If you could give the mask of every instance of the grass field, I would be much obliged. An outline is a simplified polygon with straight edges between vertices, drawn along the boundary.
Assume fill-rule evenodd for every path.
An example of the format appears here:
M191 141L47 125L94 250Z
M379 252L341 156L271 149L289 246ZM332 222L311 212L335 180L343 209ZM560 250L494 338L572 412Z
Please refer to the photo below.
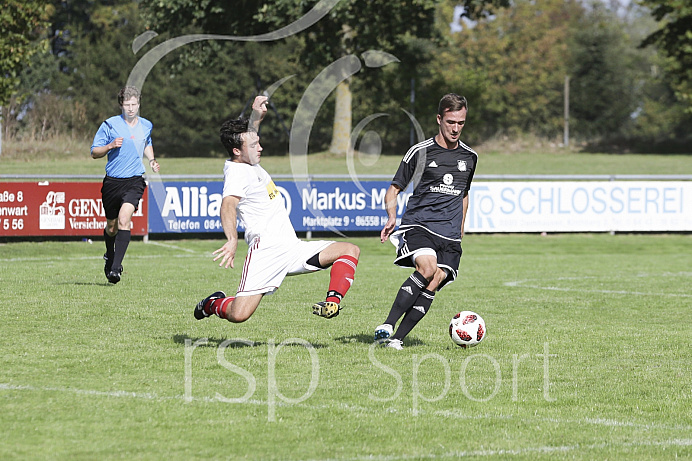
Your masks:
M126 257L123 281L113 287L103 277L102 242L15 242L0 245L0 312L2 316L2 367L0 373L0 459L74 460L127 459L395 460L404 459L692 459L692 235L473 235L465 237L460 279L439 293L429 314L408 337L402 352L372 346L372 329L384 319L396 291L409 272L392 265L393 248L374 237L353 239L363 250L355 281L340 316L329 321L310 314L310 304L325 295L328 272L288 278L277 294L266 298L250 321L236 326L216 318L196 322L191 314L194 303L216 289L234 292L240 271L219 269L209 255L222 244L219 240L133 241ZM485 318L489 336L477 347L466 351L453 345L446 332L450 317L461 308L475 310Z
M651 175L679 174L692 175L692 154L627 154L583 153L578 150L540 147L507 145L472 146L479 152L479 167L477 175L501 174L590 174ZM106 159L92 160L89 156L90 143L58 138L55 142L21 144L15 140L3 143L3 154L0 158L0 175L38 174L43 175L86 175L103 176ZM158 151L162 175L176 174L215 175L222 176L223 158L190 157L184 158L168 158ZM355 155L353 165L356 174L377 174L389 176L394 174L405 152L398 152L374 157ZM346 156L326 153L312 153L308 156L307 165L309 174L349 174ZM262 166L273 175L288 175L293 173L290 157L265 155L262 159Z

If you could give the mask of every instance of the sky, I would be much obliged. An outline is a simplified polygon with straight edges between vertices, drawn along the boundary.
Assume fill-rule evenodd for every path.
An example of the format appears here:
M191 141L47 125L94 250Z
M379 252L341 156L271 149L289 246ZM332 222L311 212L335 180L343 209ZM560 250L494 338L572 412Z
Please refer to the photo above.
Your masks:
M465 8L461 5L457 5L454 10L452 22L449 24L452 33L458 32L462 31L464 27L472 28L475 26L476 22L462 16ZM614 9L614 6L619 4L616 9L619 16L624 16L627 12L631 2L631 0L600 0L605 4ZM582 0L586 3L588 3L592 0Z

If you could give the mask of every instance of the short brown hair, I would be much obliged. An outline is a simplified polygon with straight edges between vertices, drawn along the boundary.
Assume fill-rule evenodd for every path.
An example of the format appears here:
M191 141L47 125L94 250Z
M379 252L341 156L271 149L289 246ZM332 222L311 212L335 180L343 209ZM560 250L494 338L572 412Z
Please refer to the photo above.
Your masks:
M444 95L440 101L438 107L438 115L443 116L444 113L448 111L455 112L465 108L468 110L468 104L466 98L455 93L449 93Z
M220 139L222 143L231 157L233 156L233 148L241 149L244 141L242 137L243 134L249 132L249 122L247 118L240 118L238 119L231 119L224 121L219 132L220 136Z
M119 91L118 96L118 103L121 108L124 102L125 101L135 97L139 103L141 99L141 94L138 88L131 86L126 86Z

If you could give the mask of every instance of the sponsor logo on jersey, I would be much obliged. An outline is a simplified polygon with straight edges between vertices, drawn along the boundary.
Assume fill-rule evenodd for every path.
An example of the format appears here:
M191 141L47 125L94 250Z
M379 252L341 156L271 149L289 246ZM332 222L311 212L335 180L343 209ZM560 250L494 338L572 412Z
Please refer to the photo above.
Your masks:
M270 200L272 200L279 196L279 192L274 182L270 181L266 186L266 187Z
M433 168L439 167L438 166L434 160L428 165L428 167Z
M455 188L453 184L446 184L447 180L453 179L452 175L445 175L445 178L443 178L444 183L437 186L430 185L429 192L434 192L449 195L459 196L463 192L459 189ZM449 176L450 178L446 177Z

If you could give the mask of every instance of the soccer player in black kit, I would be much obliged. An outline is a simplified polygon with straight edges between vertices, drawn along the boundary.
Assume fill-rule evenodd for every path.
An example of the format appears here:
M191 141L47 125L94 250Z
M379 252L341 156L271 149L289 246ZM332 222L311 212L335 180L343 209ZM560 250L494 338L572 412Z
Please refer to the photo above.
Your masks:
M404 157L385 195L385 206L389 218L381 233L381 242L391 239L397 247L396 265L416 268L399 289L386 321L375 329L375 340L384 342L385 346L401 350L404 339L429 310L437 291L456 278L462 252L461 245L469 202L468 194L476 167L478 154L459 140L465 123L468 107L464 97L451 93L442 97L438 106L437 120L439 127L438 134L411 147ZM397 196L412 180L414 185L413 193L410 197L399 227L395 233ZM402 321L395 332L394 327L403 315Z

